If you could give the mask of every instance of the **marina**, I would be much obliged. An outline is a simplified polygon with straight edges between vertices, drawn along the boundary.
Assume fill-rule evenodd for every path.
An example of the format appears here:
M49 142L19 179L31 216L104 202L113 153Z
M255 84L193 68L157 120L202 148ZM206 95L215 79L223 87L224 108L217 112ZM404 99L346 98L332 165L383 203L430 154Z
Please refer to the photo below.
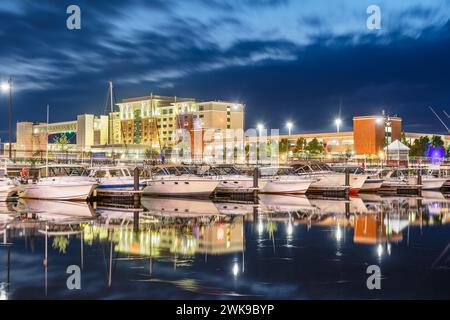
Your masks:
M1 255L10 255L9 261L0 265L0 296L4 299L126 299L130 298L149 299L247 299L251 298L312 299L373 299L381 296L396 299L449 298L448 281L450 277L448 261L448 244L450 240L450 199L438 192L430 192L422 197L388 197L370 194L342 199L309 198L305 196L260 194L258 204L244 203L216 202L208 199L158 198L144 197L138 208L98 203L90 204L70 201L32 200L26 199L2 204L0 217ZM366 268L368 264L379 264L383 271L382 292L366 290ZM82 290L66 290L66 267L72 263L82 267Z
M119 310L129 313L130 307L119 308L120 301L143 300L144 308L166 317L185 316L204 318L284 318L304 312L303 302L287 300L347 300L450 300L450 77L450 0L365 1L221 0L77 1L71 4L60 1L1 0L0 7L1 32L0 69L0 300L82 300L115 300L112 311L117 318ZM396 304L395 312L424 310L430 318L432 308L404 307ZM314 308L312 312L330 311L335 318L339 308ZM397 316L372 304L374 312ZM342 312L362 316L351 309ZM104 318L107 308L99 308Z

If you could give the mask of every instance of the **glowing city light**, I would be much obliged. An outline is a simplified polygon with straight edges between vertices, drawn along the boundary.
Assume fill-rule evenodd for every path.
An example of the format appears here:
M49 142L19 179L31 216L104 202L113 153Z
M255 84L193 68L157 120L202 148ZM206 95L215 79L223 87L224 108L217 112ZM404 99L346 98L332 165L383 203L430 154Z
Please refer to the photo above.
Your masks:
M340 118L336 118L335 121L336 126L337 130L337 132L340 132L340 127L342 123L342 120Z
M8 92L10 89L10 83L8 82L2 82L0 86L1 90L1 91L6 92Z
M288 134L289 136L291 135L291 131L293 127L293 123L290 121L289 120L286 124L286 126L288 130Z
M382 257L384 250L383 251L383 246L380 244L378 244L377 249L377 253L378 257Z
M239 274L239 267L238 263L234 263L232 269L233 276L237 277L236 276Z

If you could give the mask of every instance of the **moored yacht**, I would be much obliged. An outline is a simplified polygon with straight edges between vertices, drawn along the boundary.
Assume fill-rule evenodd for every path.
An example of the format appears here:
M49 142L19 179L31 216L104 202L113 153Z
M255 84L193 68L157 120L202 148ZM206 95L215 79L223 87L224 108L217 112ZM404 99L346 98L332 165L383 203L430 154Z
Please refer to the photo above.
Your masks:
M445 178L441 178L431 175L425 170L421 170L420 181L417 174L419 170L413 169L394 169L390 170L384 170L385 180L382 187L388 187L415 186L421 187L422 190L437 190L443 187L447 179Z
M52 165L39 168L39 175L36 180L29 179L25 184L18 186L18 195L21 198L52 200L87 200L91 195L97 185L96 181L89 177L83 167L68 165ZM41 173L45 172L45 176Z
M16 189L16 182L11 179L7 177L7 173L6 168L0 168L0 201L6 201L11 195L15 193Z
M195 174L191 168L184 166L160 166L152 174L151 178L143 181L145 185L143 192L144 195L171 196L193 196L197 197L210 196L219 184L220 180L215 177L209 176L202 176Z
M291 167L263 167L259 168L260 173L260 177L258 181L258 186L261 182L260 192L263 193L288 194L304 194L315 180L302 177L298 176Z
M118 165L120 166L109 166L93 167L89 168L89 176L97 181L98 185L97 189L117 189L121 190L134 188L134 178L128 167ZM140 186L143 187L143 185Z
M344 188L349 187L349 194L357 194L362 188L367 178L367 175L361 174L349 174L349 186L346 186L346 174L344 173L333 172L327 164L316 161L306 161L304 162L298 162L293 165L295 172L300 176L316 180L310 186L310 190L324 190L332 188Z
M220 193L225 193L247 189L247 190L253 188L253 178L240 172L236 167L229 165L223 165L219 166L209 166L204 168L200 167L197 171L197 173L203 176L209 176L217 178L220 181L219 184L215 190L215 192ZM258 189L263 189L267 181L260 179L258 183Z
M360 192L374 192L378 191L381 187L384 181L378 174L378 170L364 169L362 167L355 165L337 165L331 167L333 171L343 173L349 172L350 174L357 175L361 175L366 174L367 178L361 188Z

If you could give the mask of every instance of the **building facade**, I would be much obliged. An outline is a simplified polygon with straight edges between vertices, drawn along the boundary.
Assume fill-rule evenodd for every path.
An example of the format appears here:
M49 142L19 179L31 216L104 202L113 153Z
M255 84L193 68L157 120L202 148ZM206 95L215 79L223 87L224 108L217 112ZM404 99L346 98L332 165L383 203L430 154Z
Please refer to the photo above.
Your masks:
M75 137L71 140L70 150L76 152L100 152L108 154L125 152L142 156L146 150L151 149L158 153L166 149L178 147L187 134L192 141L197 141L198 134L207 131L220 132L229 129L239 129L243 133L239 140L243 141L244 113L245 105L241 103L236 103L224 101L213 101L199 102L191 98L185 98L151 95L147 96L125 99L116 105L118 110L107 115L96 116L91 114L77 115L77 120L50 124L44 123L18 122L16 135L17 141L14 146L16 157L30 157L37 152L44 152L47 148L47 141L51 150L57 149L53 142L52 136L64 134ZM202 133L201 146L199 153L203 153L204 143Z

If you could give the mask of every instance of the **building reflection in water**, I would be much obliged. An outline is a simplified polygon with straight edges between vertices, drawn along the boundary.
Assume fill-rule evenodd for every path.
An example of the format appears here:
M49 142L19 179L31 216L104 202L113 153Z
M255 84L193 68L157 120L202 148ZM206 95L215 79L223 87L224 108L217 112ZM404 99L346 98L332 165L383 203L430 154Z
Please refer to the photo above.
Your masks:
M80 264L83 269L84 250L98 243L107 245L109 259L108 268L108 286L112 285L113 262L120 254L130 258L139 257L165 261L169 258L175 266L192 266L196 257L203 255L206 262L208 255L230 255L230 259L223 267L236 279L245 274L246 266L245 256L246 244L245 224L249 224L252 234L246 236L255 241L258 255L268 254L263 241L270 240L275 255L275 239L284 239L283 246L294 248L293 242L303 241L298 236L299 225L307 225L307 230L316 227L328 227L332 232L332 241L336 241L337 255L341 255L348 233L352 232L353 244L360 246L368 246L379 258L392 253L392 245L402 242L409 246L410 228L450 223L449 201L440 195L431 194L426 197L414 197L408 198L394 197L386 198L373 195L364 195L346 200L309 199L304 197L266 196L259 205L236 205L240 215L229 215L234 205L213 203L209 201L198 202L191 200L170 200L147 203L147 208L125 210L98 206L97 210L86 204L26 201L6 205L10 214L0 214L0 256L1 261L8 261L6 277L0 278L0 299L8 299L10 262L1 256L9 255L18 239L25 239L25 250L42 253L42 260L45 271L46 287L48 265L58 258L54 256L49 260L49 249L64 255L72 244L79 244ZM45 247L36 247L34 240L38 237L45 237ZM156 208L165 208L158 213ZM79 212L75 215L67 213Z
M140 219L140 230L135 230L130 224L126 215L121 219L106 219L102 218L84 228L84 235L85 241L91 243L95 240L107 240L111 238L114 243L117 252L135 255L158 257L170 253L185 256L193 256L197 254L225 254L244 251L243 216L221 217L176 218L166 217L155 218L150 215L144 214Z

